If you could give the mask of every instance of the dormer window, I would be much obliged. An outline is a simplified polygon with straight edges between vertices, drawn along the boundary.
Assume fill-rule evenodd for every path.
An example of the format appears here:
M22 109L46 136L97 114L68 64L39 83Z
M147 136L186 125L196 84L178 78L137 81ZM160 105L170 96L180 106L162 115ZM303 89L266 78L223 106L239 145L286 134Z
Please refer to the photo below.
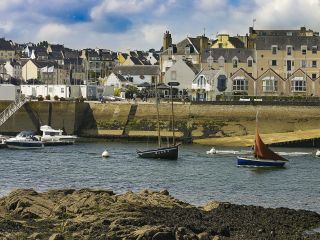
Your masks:
M307 53L307 46L301 46L301 53L302 55L306 55Z
M218 61L219 67L223 67L225 62L225 61L224 57L220 56L222 57L219 57Z
M185 49L185 53L186 55L190 55L190 46L186 46Z
M277 54L278 47L276 46L278 45L272 45L271 50L272 50L272 54Z
M238 60L239 59L235 58L232 60L233 68L237 68L238 66Z
M288 46L286 47L287 51L287 55L290 56L292 55L292 46Z
M312 54L317 54L317 46L312 46Z
M253 63L253 60L250 56L247 60L247 65L248 67L252 67Z
M209 56L207 59L208 66L211 67L212 67L214 60L212 56Z

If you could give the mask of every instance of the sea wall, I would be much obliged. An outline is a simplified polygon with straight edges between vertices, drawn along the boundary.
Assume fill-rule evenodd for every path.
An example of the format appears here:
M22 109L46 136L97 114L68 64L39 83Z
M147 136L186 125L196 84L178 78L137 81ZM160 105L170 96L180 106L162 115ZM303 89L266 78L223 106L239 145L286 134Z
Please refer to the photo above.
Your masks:
M5 134L12 134L24 130L38 130L40 125L48 124L55 128L63 129L69 134L76 134L87 137L132 138L143 139L148 138L153 139L157 134L157 113L153 103L143 103L135 104L126 102L116 103L105 103L91 102L87 103L69 102L50 102L46 101L40 102L35 101L27 103L4 124L0 128L0 133ZM318 129L320 125L320 106L290 106L254 105L250 104L244 105L182 104L174 104L176 136L185 139L210 138L241 136L253 134L255 130L256 113L258 113L260 133L284 133L302 130ZM159 111L161 132L164 137L172 137L172 130L171 105L168 103L161 103ZM2 111L8 106L9 102L0 102L0 111Z

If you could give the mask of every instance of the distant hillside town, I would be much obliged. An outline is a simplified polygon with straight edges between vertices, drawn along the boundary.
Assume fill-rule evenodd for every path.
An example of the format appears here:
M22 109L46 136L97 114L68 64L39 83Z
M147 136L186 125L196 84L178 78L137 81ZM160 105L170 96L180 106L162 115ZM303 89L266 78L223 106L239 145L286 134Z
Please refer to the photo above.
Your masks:
M4 38L0 39L0 83L5 84L12 84L20 87L22 93L35 97L42 96L71 98L78 95L71 92L72 86L86 86L87 92L97 88L102 91L94 90L93 98L99 98L103 95L120 95L133 97L125 92L134 92L143 97L153 96L151 91L156 83L161 83L161 93L164 98L169 96L168 82L177 82L181 84L173 89L174 98L186 99L197 101L214 101L231 99L235 97L253 97L269 98L292 97L300 98L320 97L320 40L319 33L304 27L294 30L258 30L251 27L245 36L231 36L227 34L218 34L215 39L210 39L206 36L187 37L176 43L172 43L172 34L168 31L164 32L162 48L157 50L118 52L107 49L87 49L77 50L68 48L60 44L52 44L45 41L36 44L32 43L18 44ZM104 88L108 88L107 94Z

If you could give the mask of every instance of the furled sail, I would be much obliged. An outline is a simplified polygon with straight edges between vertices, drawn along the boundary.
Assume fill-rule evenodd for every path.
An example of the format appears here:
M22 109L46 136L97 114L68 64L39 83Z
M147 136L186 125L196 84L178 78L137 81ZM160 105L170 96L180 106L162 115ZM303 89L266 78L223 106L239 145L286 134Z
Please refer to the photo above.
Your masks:
M254 155L256 158L263 159L277 160L288 161L288 160L275 153L266 146L260 137L258 128L257 126L256 131L255 142Z

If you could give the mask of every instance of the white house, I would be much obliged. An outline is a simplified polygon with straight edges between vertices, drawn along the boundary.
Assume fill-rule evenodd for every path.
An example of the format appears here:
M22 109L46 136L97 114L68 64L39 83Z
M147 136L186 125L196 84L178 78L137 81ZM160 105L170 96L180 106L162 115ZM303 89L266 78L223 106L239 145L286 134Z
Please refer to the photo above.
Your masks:
M0 84L0 101L15 101L18 96L20 95L20 86L16 86L11 84Z
M41 96L45 97L49 95L52 100L55 96L61 97L66 99L70 98L71 94L71 87L67 85L21 85L21 90L22 94L23 94L30 97L37 97Z
M18 79L22 79L22 68L20 64L20 63L13 61L7 61L4 67L5 67L6 71L7 74L13 78Z
M175 95L177 94L180 98L185 92L189 92L192 86L192 83L195 77L198 73L199 72L198 67L198 65L194 65L190 62L181 59L177 61L166 71L164 78L164 83L168 85L168 82L179 82L180 85L175 88L179 91L175 93L172 94Z
M121 88L132 84L132 82L128 80L122 75L118 73L114 73L113 71L108 77L105 83L105 86L113 86L115 88Z
M159 66L147 65L135 65L133 66L116 66L113 71L113 73L116 73L122 75L127 81L132 83L132 85L136 86L138 85L146 82L150 84L154 84L157 80L158 83L159 75L159 70L160 72Z
M203 70L197 74L193 81L192 86L192 101L214 101L218 99L218 96L228 95L232 90L232 86L231 82L228 78L226 73L221 69L219 70L210 69L206 70Z

